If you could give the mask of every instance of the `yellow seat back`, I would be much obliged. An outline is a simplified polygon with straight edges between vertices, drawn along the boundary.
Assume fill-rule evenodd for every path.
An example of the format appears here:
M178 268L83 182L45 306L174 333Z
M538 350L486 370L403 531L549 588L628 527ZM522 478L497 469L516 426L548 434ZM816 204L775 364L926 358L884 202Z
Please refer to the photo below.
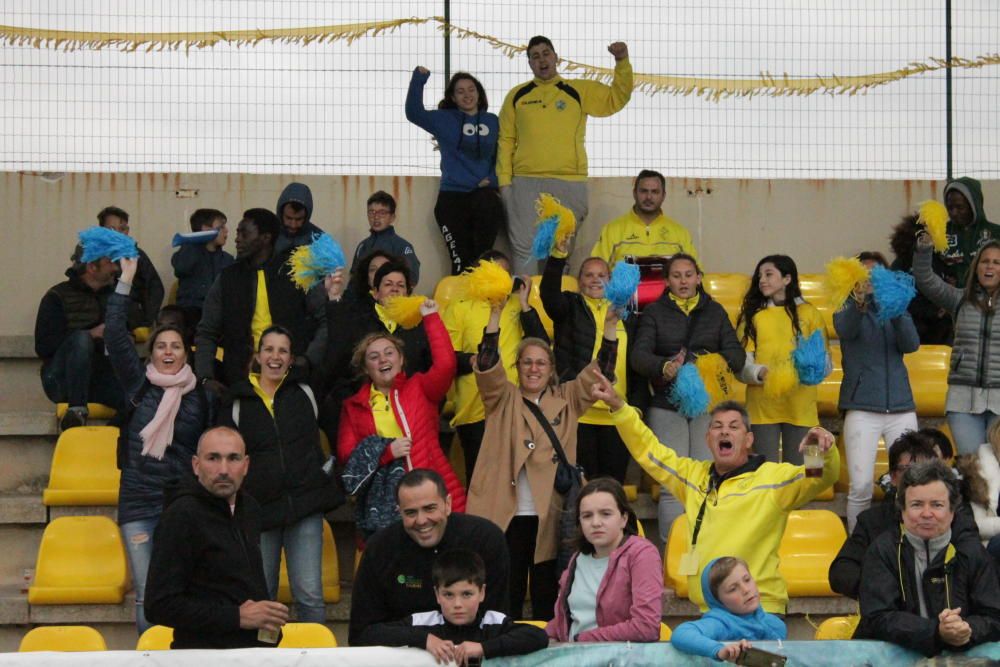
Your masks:
M116 410L109 406L98 403L87 403L88 415L88 419L92 419L107 420L113 418L116 414ZM58 403L56 406L56 419L62 419L68 408L68 403Z
M639 537L645 538L646 536L645 530L643 526L642 522L637 519L636 521L637 527L637 533Z
M661 622L660 627L659 642L666 642L671 640L672 634L672 630L665 623Z
M547 626L548 621L536 620L517 620L516 623L531 625L535 626L544 630Z
M860 614L855 615L830 617L826 619L817 627L815 635L815 640L842 640L844 641L852 639L860 620Z
M907 369L917 413L921 417L943 417L945 413L945 402L948 386L947 381L950 367L951 347L942 345L923 345L915 352L904 356L904 363Z
M136 343L144 343L148 341L151 333L151 327L138 327L134 329L133 328L132 333L133 337Z
M117 505L120 476L116 458L119 428L104 426L86 426L69 429L59 436L53 456L48 487L44 490L42 500L45 505Z
M828 292L825 285L825 274L799 274L799 281L802 297L819 311L824 321L826 336L829 340L837 339L837 334L833 325L833 318L834 310L829 300Z
M443 312L445 308L451 301L461 298L464 288L464 278L461 276L445 276L437 284L434 291L433 298L437 303L441 312Z
M831 344L829 347L832 367L832 371L817 387L817 409L820 417L832 417L839 416L838 408L840 389L843 378L842 352L839 344Z
M35 583L29 588L28 598L29 604L121 604L128 582L126 557L118 527L111 519L102 516L59 517L48 524L43 534L37 558Z
M716 301L720 303L726 311L731 323L735 326L744 297L750 285L750 275L735 273L705 273L702 282L705 291Z
M847 538L843 522L837 514L827 510L797 510L790 513L785 531L779 546L779 572L786 581L789 597L826 596L836 595L830 587L828 577L829 567Z
M315 648L337 648L338 644L332 631L324 625L317 623L287 623L282 629L282 638L277 648L296 648L300 649Z
M551 340L554 334L553 322L545 311L540 298L540 290L541 276L537 275L531 277L531 287L529 297L529 303L537 312L540 318L544 328ZM575 277L568 275L563 275L561 283L561 291L578 292L578 281ZM599 323L597 332L601 331Z
M142 651L169 650L173 639L173 629L162 625L154 625L147 629L140 637L136 646L136 650Z
M676 518L670 528L664 555L664 584L673 588L678 597L688 598L688 577L679 573L681 556L688 551L690 543L689 526L686 515L682 514Z
M49 651L68 652L99 651L106 651L107 647L103 636L95 629L85 626L45 626L32 629L21 640L18 651L23 652Z
M339 570L339 564L336 546L330 525L324 519L323 527L322 580L324 601L331 604L339 602L341 596ZM284 550L282 550L279 577L279 583L277 597L280 602L288 605L293 601L287 572L287 568Z

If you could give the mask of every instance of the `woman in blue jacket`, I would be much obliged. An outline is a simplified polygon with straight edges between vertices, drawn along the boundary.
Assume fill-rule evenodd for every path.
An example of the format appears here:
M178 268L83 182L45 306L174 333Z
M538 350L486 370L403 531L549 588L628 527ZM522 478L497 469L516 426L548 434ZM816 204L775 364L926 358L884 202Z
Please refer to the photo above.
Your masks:
M479 256L491 249L504 218L495 167L499 120L495 114L489 113L486 93L481 83L470 74L461 71L453 75L436 110L425 110L422 100L424 87L431 73L425 67L417 67L413 72L407 96L405 109L407 119L433 135L441 154L441 174L440 190L434 213L449 252L452 275L456 275L475 264Z
M204 389L197 386L197 379L188 363L188 347L179 327L159 326L150 336L148 365L140 360L128 331L127 316L131 301L129 296L138 263L136 259L121 259L122 273L115 292L109 297L105 326L105 341L110 361L128 402L119 445L118 463L121 475L117 518L125 546L136 598L136 622L139 635L149 627L143 608L146 577L153 548L153 536L162 511L166 483L192 474L191 460L202 432L211 425L210 405Z
M918 332L908 311L886 322L879 322L870 284L864 284L834 317L834 326L840 339L844 374L840 389L839 409L845 412L843 432L850 482L847 504L848 532L853 531L858 515L871 505L877 448L881 436L889 446L904 432L918 428L914 402L903 355L917 350L920 344ZM886 259L878 252L863 252L857 258L870 270L875 264L887 268Z

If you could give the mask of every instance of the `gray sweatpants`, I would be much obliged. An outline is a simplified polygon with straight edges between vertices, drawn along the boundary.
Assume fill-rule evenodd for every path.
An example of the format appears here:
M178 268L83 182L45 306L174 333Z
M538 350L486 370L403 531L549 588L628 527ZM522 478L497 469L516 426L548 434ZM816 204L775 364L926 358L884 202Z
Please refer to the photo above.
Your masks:
M700 460L710 460L712 456L706 442L706 435L711 419L710 415L706 414L689 420L676 411L651 406L647 412L647 424L661 443L674 450L678 456L688 457ZM684 506L664 487L662 487L658 507L658 523L661 540L666 543L670 527L674 520L684 512Z
M569 181L551 178L539 178L515 176L510 186L504 189L502 196L507 214L508 234L511 247L514 273L535 273L536 267L544 267L544 260L537 265L532 261L531 250L537 219L535 204L539 194L544 192L550 194L575 213L578 231L581 228L588 212L588 193L586 181Z

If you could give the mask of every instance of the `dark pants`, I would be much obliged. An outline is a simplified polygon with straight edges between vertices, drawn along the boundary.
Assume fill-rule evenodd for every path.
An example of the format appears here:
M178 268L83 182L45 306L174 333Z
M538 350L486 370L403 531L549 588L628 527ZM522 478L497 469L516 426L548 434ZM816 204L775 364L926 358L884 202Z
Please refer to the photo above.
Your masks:
M502 201L496 189L488 188L479 188L471 192L440 192L434 210L435 218L443 236L449 254L452 275L457 275L474 264L481 254L492 248L498 232L504 220L504 211Z
M472 477L480 450L485 430L485 420L457 426L456 430L463 450L464 456L467 486L471 484Z
M106 355L101 341L94 341L87 330L79 330L71 333L61 344L53 357L43 364L41 375L43 389L50 400L55 403L65 402L72 406L86 406L88 402L101 403L120 411L124 406L123 392Z
M511 521L505 534L511 562L510 587L510 607L512 619L521 619L530 575L532 619L547 621L552 619L558 594L558 578L555 559L534 565L534 557L538 524L538 516L515 516Z
M581 424L577 428L577 463L583 467L588 480L601 476L610 476L623 485L628 464L631 459L631 455L618 434L616 427L609 425Z

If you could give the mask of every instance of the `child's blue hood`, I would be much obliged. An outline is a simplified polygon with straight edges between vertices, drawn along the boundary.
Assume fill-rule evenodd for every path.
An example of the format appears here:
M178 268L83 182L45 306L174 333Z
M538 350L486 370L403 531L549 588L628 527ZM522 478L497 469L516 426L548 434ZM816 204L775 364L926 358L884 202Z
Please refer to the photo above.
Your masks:
M760 605L750 614L736 614L728 610L711 592L709 584L709 573L712 567L718 559L713 559L704 568L701 575L702 592L706 603L709 607L709 611L705 613L703 617L710 617L723 624L732 631L731 636L753 640L776 639L784 639L788 633L783 624L778 618L766 613ZM782 632L778 632L777 624L781 625Z

